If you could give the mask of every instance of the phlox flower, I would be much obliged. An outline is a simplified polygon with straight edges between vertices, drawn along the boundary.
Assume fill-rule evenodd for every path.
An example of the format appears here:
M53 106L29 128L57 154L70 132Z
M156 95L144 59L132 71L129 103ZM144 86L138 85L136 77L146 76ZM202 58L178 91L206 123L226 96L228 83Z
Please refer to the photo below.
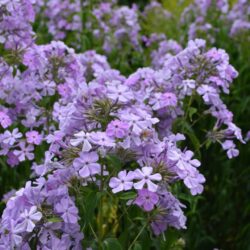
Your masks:
M25 209L23 213L19 216L24 219L23 220L21 223L16 226L16 230L17 230L20 232L32 232L35 227L35 223L41 220L42 217L42 213L38 211L36 206L32 206L29 210Z
M133 185L134 173L131 171L130 170L127 174L127 171L125 170L118 172L118 177L112 177L109 182L109 186L112 188L112 192L115 193L119 192L124 190L125 191L132 189Z
M106 132L109 137L113 137L118 138L120 139L125 137L127 135L129 127L129 125L127 123L117 120L113 120L115 121L110 122L107 127Z
M56 204L55 209L57 213L61 214L61 216L66 223L70 223L74 224L77 222L78 218L78 211L77 209L72 202L72 201L68 200L70 199L66 197L66 198L61 199L61 201L60 202Z
M159 173L153 174L153 168L151 167L142 167L142 169L137 169L134 171L135 175L135 178L133 179L139 180L138 182L134 183L134 188L137 189L141 189L146 185L148 190L154 192L156 192L158 185L157 185L152 181L160 181L162 180L162 176Z
M6 128L11 125L12 122L9 116L5 113L1 111L0 112L0 123L3 128Z
M236 157L239 155L239 151L240 150L236 149L235 143L234 145L233 141L229 140L226 140L226 141L222 143L222 146L224 150L227 150L227 155L229 159Z
M79 173L79 175L83 178L87 178L96 174L100 174L101 170L101 165L98 163L97 162L99 158L97 153L95 152L80 152L79 156L81 157L75 159L73 163L73 165Z
M100 146L109 147L114 147L115 145L115 143L113 139L108 136L105 132L92 132L90 135L91 142Z
M82 144L82 150L83 152L87 152L91 150L92 147L90 141L90 134L86 132L86 133L83 131L81 131L75 134L74 135L75 138L70 140L70 144L73 146L77 146L81 144Z
M14 145L14 144L17 140L18 139L22 137L22 133L19 132L18 128L14 128L16 129L12 129L14 130L11 132L8 130L5 131L3 135L3 143L7 144L11 146Z
M26 146L26 143L23 141L21 141L18 146L20 147L20 150L14 150L13 153L18 157L19 161L23 161L27 158L29 160L33 160L34 158L34 152L33 154L34 147L35 146L31 145Z
M39 131L28 131L27 133L26 131L26 135L27 141L28 143L37 145L41 144L42 140L42 135L37 132Z
M138 195L134 202L137 205L143 208L147 212L152 210L157 203L158 203L159 199L158 195L154 192L152 192L147 189L142 189L138 191Z

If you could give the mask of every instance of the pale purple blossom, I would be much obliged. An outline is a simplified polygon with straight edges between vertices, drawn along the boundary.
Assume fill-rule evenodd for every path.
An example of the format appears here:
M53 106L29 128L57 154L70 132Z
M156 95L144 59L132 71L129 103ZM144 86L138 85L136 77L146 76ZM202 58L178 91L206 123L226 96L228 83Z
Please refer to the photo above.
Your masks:
M5 131L2 137L3 137L3 143L7 144L11 146L13 146L16 141L17 143L18 139L20 139L22 136L22 134L23 133L19 132L18 128L14 128L16 129L12 129L14 130L11 132L8 130Z
M5 113L1 111L0 112L0 123L3 128L6 128L11 125L12 122L9 116Z
M56 212L60 214L63 219L66 223L70 223L75 224L78 220L78 211L77 209L71 200L68 199L70 198L64 197L66 198L62 198L60 202L56 204L55 208Z
M24 219L23 220L21 223L16 226L16 230L24 232L32 232L35 227L35 223L36 223L41 220L42 216L42 213L38 211L36 206L32 206L28 211L26 208L22 214L20 214L20 218Z
M222 145L223 149L227 151L227 155L229 159L236 157L239 155L239 151L240 150L236 149L235 143L234 145L233 141L229 140L226 140L226 141L222 143Z
M120 139L125 137L126 136L128 132L129 126L127 123L117 120L114 120L109 123L107 127L106 132L109 137L113 137L118 138Z
M127 174L127 171L125 170L118 172L118 177L112 177L109 182L109 186L112 188L112 192L115 193L123 191L126 191L132 189L133 185L134 173L131 171L130 170Z
M134 173L135 175L134 179L139 181L134 183L134 188L139 190L146 186L149 191L155 192L157 191L158 185L153 182L158 182L162 180L162 176L158 173L153 174L153 168L151 167L142 167L142 169L136 169Z
M100 146L110 147L114 147L115 145L115 141L104 132L99 132L99 131L97 132L92 132L90 135L90 141L94 144L96 144Z
M83 178L87 178L101 173L101 165L98 163L97 162L99 158L97 153L95 152L82 152L78 155L81 157L75 159L73 163L73 164L77 171L79 171L79 175Z
M83 131L81 131L75 134L74 135L75 138L70 140L70 144L73 146L77 146L81 144L82 144L82 151L85 152L89 152L91 150L92 146L90 142L90 134L86 132L86 133Z
M133 94L126 85L122 84L118 81L114 81L112 82L108 82L107 85L107 95L110 99L114 101L118 101L120 103L126 103L133 99Z
M167 92L162 94L160 93L155 93L154 97L155 98L151 100L150 104L153 104L152 109L154 110L158 110L162 108L169 107L176 107L177 105L177 98L175 94L173 93Z
M33 160L34 158L34 152L33 154L34 147L35 146L31 145L26 146L26 143L23 141L21 141L18 145L20 149L21 150L15 149L13 153L18 157L19 161L23 161L27 158L29 160Z
M142 189L138 191L138 195L134 202L134 203L140 207L142 207L145 211L149 212L149 211L153 210L154 206L158 203L159 199L158 195L154 192L152 192L146 189Z
M25 133L27 140L27 142L31 144L40 145L42 141L43 138L41 134L40 135L38 131L28 131L27 133L26 131L26 135Z

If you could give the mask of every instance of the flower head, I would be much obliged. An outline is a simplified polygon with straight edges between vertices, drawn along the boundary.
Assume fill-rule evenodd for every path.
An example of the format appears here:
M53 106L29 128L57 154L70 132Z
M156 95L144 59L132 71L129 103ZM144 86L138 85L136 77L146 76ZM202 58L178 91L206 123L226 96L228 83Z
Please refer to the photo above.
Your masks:
M162 176L159 173L153 174L153 168L151 167L144 167L141 169L136 169L134 173L135 173L135 179L140 180L140 181L135 183L134 186L135 189L141 189L146 185L149 191L156 192L158 185L157 185L152 181L160 181L162 180Z
M134 202L137 205L143 208L147 212L152 210L157 203L158 203L159 199L158 195L154 192L152 192L147 189L142 189L138 191L138 195Z
M107 127L106 132L109 137L113 137L118 138L120 139L125 137L127 135L129 127L129 125L127 123L117 120L113 120L115 121L110 122Z
M0 123L3 128L6 128L11 125L12 122L9 116L5 113L1 111L0 112Z
M86 133L83 131L81 131L75 134L74 135L75 138L70 140L71 145L73 146L77 146L81 144L82 144L82 150L83 152L87 152L91 150L92 147L90 141L89 143L90 138L90 134L86 132Z
M3 135L3 143L7 144L11 146L14 145L14 144L17 140L18 139L22 137L22 133L19 132L18 128L16 128L11 132L8 130L5 131Z
M42 213L38 211L36 206L32 206L29 210L25 209L23 213L19 216L24 219L23 220L16 228L19 231L28 232L32 232L35 227L35 223L41 220L42 216Z
M26 132L26 136L27 140L28 143L37 145L41 144L42 140L42 135L37 132L39 131L28 131L30 132Z
M109 185L112 189L112 192L115 193L119 192L124 190L125 191L132 189L133 185L134 173L131 171L127 173L127 171L125 170L118 172L118 178L116 177L112 177L110 180Z
M99 158L97 153L95 152L82 152L78 155L81 157L75 159L73 163L73 165L79 173L79 175L83 178L87 178L94 175L99 174L100 174L101 170L101 165L98 163L97 162Z

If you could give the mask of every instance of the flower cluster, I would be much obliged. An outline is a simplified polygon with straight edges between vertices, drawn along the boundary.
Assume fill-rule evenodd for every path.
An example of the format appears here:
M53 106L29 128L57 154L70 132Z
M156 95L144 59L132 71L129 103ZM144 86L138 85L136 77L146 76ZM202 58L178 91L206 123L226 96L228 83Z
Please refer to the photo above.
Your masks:
M60 42L54 42L49 45L34 47L26 52L24 61L28 67L27 77L34 71L38 74L37 82L45 84L40 88L37 83L32 89L34 96L37 87L39 96L53 96L57 90L60 96L54 104L50 119L57 123L59 130L55 131L49 127L46 138L50 146L43 164L33 164L33 169L38 178L32 184L28 182L25 188L8 201L1 223L3 233L1 239L2 244L13 244L17 246L30 243L34 237L38 238L37 243L52 246L66 241L70 246L77 246L82 237L79 233L78 216L73 197L69 195L69 189L75 180L85 187L95 183L98 190L102 187L105 179L112 175L109 181L109 188L115 193L132 191L138 194L135 199L130 201L130 206L138 206L146 212L157 211L156 215L152 214L151 223L152 230L157 235L165 230L168 225L178 229L185 228L185 217L182 211L183 205L171 194L171 185L181 179L193 195L200 194L203 190L204 176L197 171L200 163L197 159L193 159L194 153L187 149L181 150L177 144L186 138L181 134L173 134L172 127L176 119L185 115L183 100L195 92L201 96L206 104L211 107L209 112L218 119L211 135L219 141L225 140L222 145L230 158L238 154L232 140L235 136L242 141L240 131L232 122L232 115L220 99L221 91L227 92L230 84L237 73L228 62L228 55L223 51L214 48L206 51L204 40L189 41L188 47L174 56L168 56L161 69L143 68L126 78L117 71L110 68L105 59L91 51L80 55L76 54ZM42 137L38 132L33 130L26 133L28 148L23 140L16 144L23 136L16 127L13 131L6 130L2 136L2 143L6 152L16 156L20 162L26 158L33 159L33 145L41 144ZM122 170L114 172L113 167L106 161L114 155L122 160ZM52 234L56 230L61 230L61 239L50 237L49 243L45 235ZM24 125L31 127L42 124L34 118L31 123L25 120ZM61 218L61 222L53 222L54 216ZM217 130L223 125L228 127L223 130ZM24 204L16 207L15 202ZM17 148L12 152L11 147ZM60 161L54 162L55 157ZM124 157L127 153L131 157ZM68 237L73 237L70 242Z
M234 142L235 138L244 143L241 131L233 122L233 114L228 110L221 97L223 93L228 94L230 86L238 74L229 61L229 57L223 49L207 48L205 40L199 39L190 40L184 50L178 42L168 39L164 35L155 33L148 36L139 36L138 7L118 7L108 1L97 5L93 11L97 21L97 27L92 33L103 40L103 50L109 53L115 48L120 49L124 48L124 41L135 49L142 49L142 41L150 49L151 64L147 67L137 68L132 74L124 75L117 69L112 69L106 57L98 54L93 50L77 53L59 40L43 45L33 43L33 33L30 24L34 19L31 1L18 1L3 2L0 9L2 13L1 24L6 22L5 17L18 22L22 15L21 30L14 28L16 36L9 32L11 25L3 28L2 41L8 49L25 48L16 62L12 63L5 58L0 58L0 154L10 166L16 166L27 159L32 162L32 181L27 181L25 187L5 195L4 200L6 204L0 223L0 249L81 249L84 236L82 232L88 228L94 231L87 218L82 217L90 204L83 203L89 198L88 194L93 192L96 199L117 203L137 209L147 220L148 225L156 236L165 232L167 228L186 229L186 218L183 212L185 205L178 200L178 194L175 189L177 183L183 183L193 196L203 193L205 178L199 171L201 162L195 158L195 153L186 146L185 132L176 125L180 121L187 122L191 110L205 115L209 114L216 120L212 130L207 133L207 141L212 142L219 142L227 153L228 158L236 157L239 153ZM79 1L46 1L45 6L40 0L38 10L45 7L45 14L49 21L49 30L56 40L65 38L68 30L75 31L82 28L78 11ZM103 207L92 206L97 218L94 225L99 225L98 242L102 241L105 235L102 224ZM205 15L210 6L210 1L195 1L201 14ZM217 6L224 14L229 10L225 1L217 1ZM144 15L161 7L153 1L146 9ZM195 98L201 105L192 106ZM123 195L128 195L129 199L124 203ZM170 14L166 11L163 15L168 19ZM209 106L206 111L197 108ZM42 153L43 157L42 161L37 156Z
M182 14L181 21L182 25L188 25L188 39L193 39L199 37L204 37L213 44L215 42L217 33L220 32L220 25L223 25L228 34L236 38L240 35L249 33L250 28L249 19L249 8L248 4L246 0L238 0L236 4L235 3L231 9L229 7L229 2L226 0L215 1L211 0L199 1L201 0L197 0L192 3L184 10ZM213 21L216 20L216 22Z
M113 7L112 3L106 2L108 3L100 3L100 5L95 7L93 14L97 20L98 24L96 28L94 26L94 35L98 38L103 40L103 50L109 53L115 48L120 48L124 47L123 43L125 42L130 44L135 48L139 49L139 36L140 26L138 22L138 17L137 8L135 4L132 8L126 6L118 7Z
M52 35L55 40L60 40L65 39L67 32L71 32L78 31L82 29L81 17L80 17L79 13L81 9L81 1L79 0L73 0L75 1L68 0L60 1L50 0L48 1L44 1L44 5L43 7L45 10L44 16L48 18L48 22L46 24L48 28L49 33Z
M4 44L4 48L16 51L24 49L30 46L35 42L33 38L34 34L31 23L34 22L35 17L35 13L32 7L31 1L21 0L19 1L15 0L5 1L7 0L2 0L0 3L0 44Z
M31 182L27 182L24 188L20 189L13 197L9 198L8 202L1 219L0 240L0 245L1 249L14 249L18 247L20 249L30 249L32 246L50 249L81 249L81 245L80 243L83 238L83 235L80 231L80 227L78 224L78 210L69 194L66 182L71 177L70 170L62 169L55 172L47 177L47 179L41 177L32 183ZM45 164L49 164L49 158L48 162Z
M250 8L248 4L247 0L238 0L238 2L234 5L232 9L229 13L228 18L232 24L231 27L230 34L232 37L236 37L240 35L241 34L248 33L249 35L250 25L249 19L250 13Z
M189 95L194 91L201 96L205 104L211 106L207 113L209 113L217 119L213 130L206 135L213 141L217 141L222 143L222 147L226 150L229 158L237 156L239 152L235 149L235 145L232 141L234 137L244 143L242 138L241 131L233 122L233 115L227 108L220 97L220 93L229 93L229 88L232 81L238 74L236 70L229 64L229 58L224 50L213 48L205 52L205 44L204 40L197 39L194 41L190 41L189 46L175 57L169 60L165 67L170 68L182 82L179 87L180 89L181 95ZM177 68L182 67L182 72ZM234 149L234 154L229 153ZM228 146L229 140L231 147ZM225 142L227 146L224 145Z

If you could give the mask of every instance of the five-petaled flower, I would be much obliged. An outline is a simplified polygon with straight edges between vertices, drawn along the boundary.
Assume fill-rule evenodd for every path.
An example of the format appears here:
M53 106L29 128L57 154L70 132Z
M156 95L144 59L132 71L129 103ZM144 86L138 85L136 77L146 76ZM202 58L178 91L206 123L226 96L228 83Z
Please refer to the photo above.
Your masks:
M142 167L142 169L136 169L134 173L135 173L135 178L133 179L141 180L136 183L134 183L134 188L137 189L141 189L146 185L149 191L156 192L158 187L153 181L160 181L162 180L162 176L159 173L153 174L153 169L154 168L145 166L146 167Z
M101 170L101 165L98 163L97 162L99 158L97 153L95 152L80 152L79 157L74 160L73 164L76 170L79 171L79 175L83 178L87 178L94 175L99 174L100 174Z
M115 193L119 192L124 190L125 191L132 189L133 185L134 174L133 171L128 172L128 174L126 170L125 170L118 172L118 178L116 177L112 177L110 180L109 185L112 189L112 192Z

